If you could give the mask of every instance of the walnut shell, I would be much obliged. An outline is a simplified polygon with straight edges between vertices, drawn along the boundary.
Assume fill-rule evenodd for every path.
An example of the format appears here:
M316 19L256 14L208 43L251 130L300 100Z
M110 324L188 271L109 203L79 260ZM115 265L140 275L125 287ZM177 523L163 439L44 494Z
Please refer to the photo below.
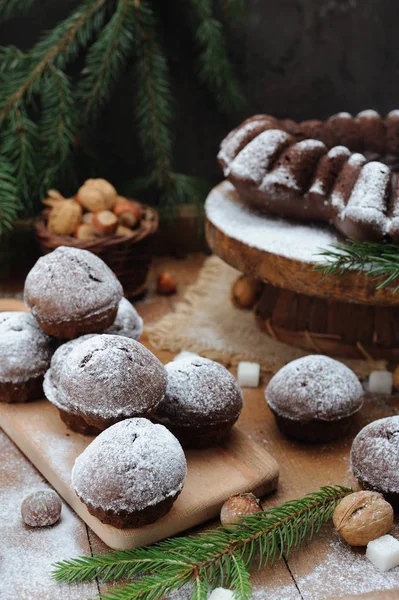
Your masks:
M392 506L386 501L380 493L369 491L360 491L351 494L342 499L335 509L333 516L333 522L336 529L340 536L352 546L365 546L371 541L389 532L392 527L394 515Z
M96 179L87 179L79 189L76 196L76 200L87 210L93 212L97 212L105 210L112 210L115 204L117 196L117 193L114 187L106 180L100 178Z
M66 199L62 201L56 201L56 203L51 210L48 218L47 229L51 232L60 235L72 235L79 224L82 216L82 209L80 205L72 199Z

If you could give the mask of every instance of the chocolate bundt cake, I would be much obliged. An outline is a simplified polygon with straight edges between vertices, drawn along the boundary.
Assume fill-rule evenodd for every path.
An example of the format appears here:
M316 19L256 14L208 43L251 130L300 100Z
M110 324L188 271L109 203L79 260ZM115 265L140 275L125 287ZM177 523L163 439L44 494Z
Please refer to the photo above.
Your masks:
M340 113L331 117L325 122L314 120L297 123L288 119L280 120L268 115L256 115L246 120L229 134L222 142L218 158L226 178L229 179L246 202L268 213L299 220L317 220L330 222L344 235L361 240L380 240L387 238L399 243L399 110L391 111L384 120L375 110L365 110L354 117L348 113Z

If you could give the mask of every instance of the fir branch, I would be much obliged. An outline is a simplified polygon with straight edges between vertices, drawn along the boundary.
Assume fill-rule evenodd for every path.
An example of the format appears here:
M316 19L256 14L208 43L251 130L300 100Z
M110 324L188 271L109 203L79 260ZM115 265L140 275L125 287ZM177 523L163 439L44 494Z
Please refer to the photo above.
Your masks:
M114 14L90 49L87 56L85 66L82 72L83 76L78 85L77 92L77 100L83 107L81 116L84 121L87 117L92 121L97 117L101 109L109 99L117 80L120 76L134 47L134 31L135 19L134 6L132 0L119 0Z
M324 264L317 265L316 270L320 271L326 276L341 276L352 271L360 271L366 275L374 278L379 282L375 289L379 290L398 282L392 291L396 293L399 289L399 246L394 244L373 242L361 242L350 238L346 243L342 243L336 244L319 253L327 260Z
M0 17L8 18L12 16L17 15L26 14L30 10L37 0L0 0Z
M212 0L190 0L190 4L196 15L195 36L199 52L198 65L198 75L201 82L208 87L215 97L222 111L228 114L235 115L244 104L244 97L235 75L228 55L224 38L222 24L214 17Z
M340 486L327 486L301 499L287 502L281 506L246 517L234 528L222 527L192 536L171 538L147 548L127 551L113 551L105 554L79 558L57 563L53 575L60 582L72 582L93 580L97 577L108 580L137 575L141 577L126 585L114 588L102 598L109 600L158 600L162 595L180 587L192 580L194 584L193 600L204 600L208 589L223 584L234 588L236 600L247 600L250 595L249 570L257 556L260 566L271 564L278 558L288 555L293 547L300 547L306 539L311 539L331 517L338 502L353 490Z
M171 167L172 141L171 127L173 99L170 86L168 65L157 41L156 22L155 16L148 2L144 0L135 4L137 40L136 57L136 74L137 88L135 109L139 136L144 155L151 165L152 180L161 188L168 184Z
M4 124L1 143L1 154L6 157L13 170L13 175L17 185L19 198L32 215L33 204L32 201L32 185L37 182L37 156L39 144L38 131L36 124L32 121L23 105L18 108L12 111Z
M56 185L57 177L68 161L75 137L77 126L74 100L68 77L60 70L52 66L43 77L42 88L41 117L39 123L39 135L42 142L42 157L40 169L41 179L40 185L41 193Z
M0 157L0 235L3 234L5 229L11 229L12 225L16 218L21 207L18 201L17 186L12 166L2 157Z
M69 61L75 58L80 48L85 47L94 33L101 27L106 13L104 6L107 0L89 0L80 7L68 18L59 24L32 48L28 53L29 59L27 66L14 78L7 80L8 85L0 93L0 122L4 120L12 110L18 108L25 97L30 102L33 93L40 93L40 84L43 73L51 64L62 70Z
M10 72L20 67L23 60L27 59L27 55L20 50L14 46L10 45L10 46L0 48L0 74L7 73L8 77L10 74Z

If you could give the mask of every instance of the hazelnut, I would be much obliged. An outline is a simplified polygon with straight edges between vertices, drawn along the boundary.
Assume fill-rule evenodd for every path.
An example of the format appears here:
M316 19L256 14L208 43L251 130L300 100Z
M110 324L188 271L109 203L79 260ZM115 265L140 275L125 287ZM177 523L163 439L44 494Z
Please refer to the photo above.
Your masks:
M177 284L173 277L167 272L163 272L158 276L157 285L157 293L163 295L170 295L176 293L177 289Z
M99 232L89 223L81 223L75 230L74 235L76 239L84 241L96 239Z
M118 236L129 237L133 235L133 231L129 228L122 225L118 225L118 226L115 233Z
M335 509L333 516L333 522L336 529L340 536L352 546L365 546L371 541L389 532L393 524L393 511L392 507L383 497L380 493L369 491L360 491L350 494L342 499Z
M93 226L103 235L112 235L116 230L118 225L118 221L116 216L112 211L105 210L93 214Z
M244 516L248 516L263 511L259 500L251 493L232 495L222 506L220 514L220 520L222 525L238 523Z
M234 283L231 290L231 300L236 307L242 309L251 309L255 304L261 295L263 288L263 283L252 276L242 275Z
M135 202L119 196L117 202L114 208L114 213L117 215L120 226L121 225L132 228L136 226L142 219L142 211L138 204Z

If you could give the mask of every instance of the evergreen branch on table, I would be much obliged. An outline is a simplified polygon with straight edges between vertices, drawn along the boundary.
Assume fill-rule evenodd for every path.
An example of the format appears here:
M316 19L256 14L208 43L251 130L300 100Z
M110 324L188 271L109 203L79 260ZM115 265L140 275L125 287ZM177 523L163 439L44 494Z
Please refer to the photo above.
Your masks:
M12 166L2 157L0 157L0 234L3 234L5 229L11 229L12 225L18 214L20 207L17 194L17 186Z
M144 0L135 4L136 20L136 37L137 41L136 56L136 72L137 88L135 109L139 136L144 155L151 165L151 173L154 181L160 187L164 187L169 181L169 175L171 170L173 98L170 85L168 65L160 48L157 36L155 15L149 3Z
M269 509L244 518L233 527L221 527L203 532L196 536L170 538L147 548L125 551L113 551L105 554L68 560L56 563L53 577L60 582L72 582L93 580L97 577L105 581L124 578L140 577L130 583L113 589L101 597L105 600L157 600L167 593L191 581L194 585L193 600L205 600L207 591L220 585L234 587L236 600L247 600L251 594L249 571L257 557L259 567L273 564L276 559L288 555L292 547L299 547L321 529L323 523L329 521L338 502L353 490L340 486L327 486L303 498L287 502L279 507Z
M132 0L118 0L115 13L101 32L97 40L91 47L86 58L85 66L82 72L83 76L77 87L77 99L82 108L81 117L83 121L87 118L91 121L95 119L109 98L117 81L121 74L134 47L134 6Z
M14 46L10 45L11 46L0 48L0 74L7 73L14 70L20 66L22 61L27 58L27 55Z
M341 276L352 271L359 271L380 281L376 287L377 290L382 289L394 283L398 282L392 291L397 292L399 289L399 246L394 244L373 242L361 242L350 238L346 243L335 244L331 247L319 253L325 258L326 262L317 266L317 270L323 273L327 276Z
M214 17L212 0L189 0L196 16L194 20L195 28L195 36L199 52L198 65L198 75L201 82L211 90L223 112L234 115L244 104L244 97L233 70L232 65L228 56L221 23Z

